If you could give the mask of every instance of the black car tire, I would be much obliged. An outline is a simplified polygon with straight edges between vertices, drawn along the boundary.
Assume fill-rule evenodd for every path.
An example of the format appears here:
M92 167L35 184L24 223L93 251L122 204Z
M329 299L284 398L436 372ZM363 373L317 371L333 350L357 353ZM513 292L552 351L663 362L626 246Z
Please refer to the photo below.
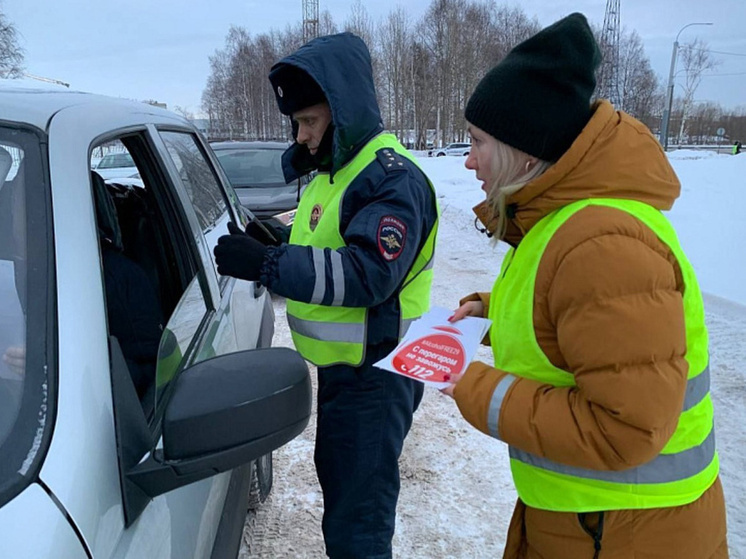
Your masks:
M441 153L436 154L436 158L437 157L445 156L446 154L441 152Z
M272 454L271 452L259 458L252 463L251 472L251 482L249 492L249 498L248 509L256 509L261 503L265 502L271 492L273 480L273 463Z

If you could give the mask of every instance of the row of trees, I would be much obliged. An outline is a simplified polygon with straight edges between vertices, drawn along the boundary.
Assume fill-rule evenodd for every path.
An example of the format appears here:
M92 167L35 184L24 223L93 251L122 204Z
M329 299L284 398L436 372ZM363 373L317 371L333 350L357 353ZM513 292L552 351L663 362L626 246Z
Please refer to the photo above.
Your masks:
M371 50L375 80L385 126L405 141L421 147L428 141L439 143L464 140L466 132L463 109L469 96L483 75L514 46L540 29L538 21L527 16L521 8L502 6L490 1L474 0L433 0L420 21L413 21L404 9L399 7L377 23L372 20L362 3L358 0L341 26L337 25L328 11L322 12L319 24L320 35L348 30L360 35ZM216 134L227 138L267 138L288 137L288 122L278 114L267 76L274 63L300 46L303 40L302 25L299 23L284 30L253 36L243 27L231 27L224 47L210 57L211 71L202 99L204 109ZM620 89L621 108L644 120L651 120L659 111L662 99L657 80L637 34L624 32L620 44ZM428 137L427 130L434 131L434 137Z
M422 146L429 140L443 142L465 138L463 107L481 76L514 45L540 29L538 22L527 17L520 8L500 7L491 2L460 0L434 0L420 22L412 21L404 9L398 8L378 23L373 22L363 4L358 0L341 26L337 25L327 10L321 13L318 33L325 34L348 30L360 36L370 48L375 81L385 126L405 141ZM267 77L272 64L299 47L304 42L301 23L279 32L275 31L254 37L242 27L230 28L224 48L210 57L211 72L201 100L216 135L232 138L267 138L288 137L290 123L279 115ZM436 138L427 138L427 131L435 129Z
M359 34L370 48L376 86L385 126L402 140L421 148L429 141L439 144L465 139L466 129L463 112L466 101L481 77L515 45L540 29L537 18L529 18L521 8L499 5L490 0L433 0L422 17L414 21L401 6L377 23L373 21L361 1L357 0L342 24L338 25L328 11L321 12L318 32L322 35L347 30ZM210 57L211 71L202 99L203 109L208 115L214 135L226 138L288 138L289 122L278 113L267 76L272 65L303 43L303 25L299 22L284 29L254 36L242 27L231 27L224 47ZM665 100L665 93L646 56L638 33L624 30L620 33L619 56L619 108L640 119L656 132L659 128ZM712 128L711 136L727 117L720 108L719 116L705 125L701 114L711 114L694 104L693 95L704 73L716 64L703 43L697 41L680 49L680 68L687 74L683 97L677 98L672 110L670 131L682 141L690 127L697 128L688 135L708 136L699 132L704 126ZM594 29L599 38L601 29Z
M683 109L683 99L677 99L672 110L669 129L672 133L669 140L669 146L674 145L733 144L736 139L746 143L746 107L741 107L735 110L725 111L718 103L695 103L686 113ZM721 128L726 131L723 137L718 137L715 132ZM659 120L654 126L660 125ZM683 114L686 119L681 119Z

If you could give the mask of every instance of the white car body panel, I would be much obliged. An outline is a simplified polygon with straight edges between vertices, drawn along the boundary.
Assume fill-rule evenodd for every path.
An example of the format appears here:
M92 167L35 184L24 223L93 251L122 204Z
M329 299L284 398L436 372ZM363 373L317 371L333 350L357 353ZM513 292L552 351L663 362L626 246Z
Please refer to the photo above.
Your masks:
M88 157L89 144L102 132L109 129L111 122L104 112L96 119L96 106L64 109L55 115L48 130L56 263L59 347L57 416L54 436L40 475L75 521L96 557L110 557L124 528L114 430L106 319L99 260L90 257L99 251L94 209L92 205ZM92 486L101 488L96 500L79 498ZM73 135L64 133L72 127L77 132ZM84 110L88 118L80 119ZM101 532L107 537L96 537Z
M0 558L38 558L55 557L69 559L87 559L88 555L67 520L46 492L37 484L31 484L11 501L0 509Z

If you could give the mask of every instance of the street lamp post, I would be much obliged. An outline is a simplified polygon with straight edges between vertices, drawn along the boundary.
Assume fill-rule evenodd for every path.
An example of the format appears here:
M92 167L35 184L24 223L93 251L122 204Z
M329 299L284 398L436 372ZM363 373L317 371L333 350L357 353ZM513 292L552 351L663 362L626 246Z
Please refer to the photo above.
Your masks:
M709 22L697 22L690 23L681 28L677 34L673 44L673 48L667 88L667 98L665 102L659 142L663 145L664 151L668 149L668 131L674 88L674 82L673 82L677 53L679 45L678 40L682 31L688 27L698 25L704 25L708 26L713 24Z

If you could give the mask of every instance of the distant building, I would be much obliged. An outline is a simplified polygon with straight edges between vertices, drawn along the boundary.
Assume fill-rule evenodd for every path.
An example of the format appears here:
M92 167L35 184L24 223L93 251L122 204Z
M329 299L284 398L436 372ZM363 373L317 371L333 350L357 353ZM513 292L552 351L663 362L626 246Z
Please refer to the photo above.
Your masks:
M199 118L197 119L190 119L190 121L205 137L210 138L210 120L205 118Z

